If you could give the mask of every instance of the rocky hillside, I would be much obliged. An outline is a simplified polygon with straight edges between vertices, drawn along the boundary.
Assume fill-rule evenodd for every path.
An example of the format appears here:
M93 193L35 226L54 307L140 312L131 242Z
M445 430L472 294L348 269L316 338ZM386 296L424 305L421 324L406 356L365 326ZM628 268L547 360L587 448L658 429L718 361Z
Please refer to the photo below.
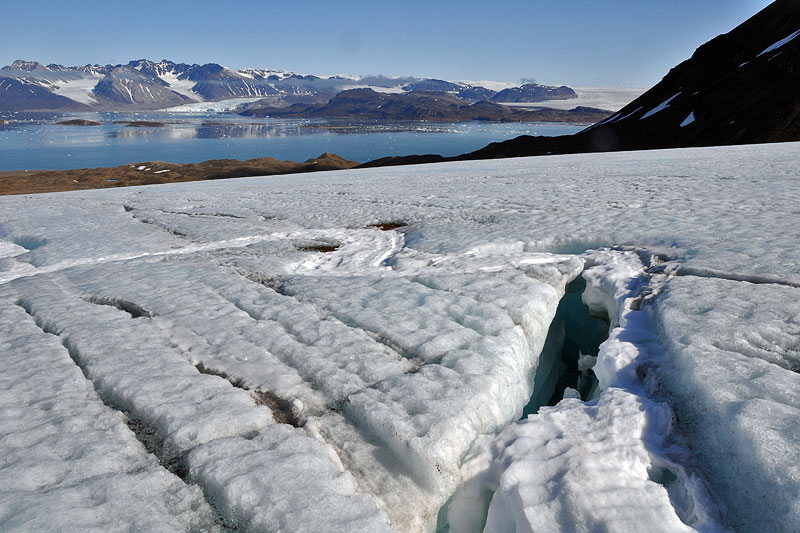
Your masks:
M40 86L26 83L17 79L0 77L0 100L2 100L2 109L8 111L15 111L49 109L63 109L78 110L86 106L68 98L55 94Z
M469 104L450 92L413 91L408 93L394 94L381 93L366 88L347 90L340 93L325 104L297 104L286 107L255 107L243 112L245 116L342 119L395 120L471 121L475 120L513 122L553 121L587 123L610 116L609 112L593 108L577 107L569 111L549 109L525 110L511 108L493 102L485 101Z
M109 107L135 105L146 108L173 106L191 102L191 98L171 90L169 84L154 75L136 69L129 66L120 66L114 68L98 81L92 92L96 101Z
M26 194L156 184L161 184L255 176L261 176L345 169L357 166L356 162L346 160L335 154L324 153L319 156L302 162L276 160L269 157L246 160L226 159L210 160L199 163L179 164L157 161L133 163L116 167L109 167L86 169L42 171L18 171L0 172L0 195Z
M698 48L691 58L675 67L656 85L612 116L574 135L555 137L524 136L490 145L478 151L453 158L431 155L381 159L366 165L410 164L457 159L462 160L589 152L617 151L795 141L800 139L800 2L793 0L777 0L730 32L719 36Z
M511 103L516 103L537 102L545 100L564 100L578 98L574 90L566 86L554 87L535 84L525 84L519 87L505 89L494 95L491 99L496 102Z
M741 144L800 140L800 3L795 0L778 0L730 32L719 36L698 48L691 58L672 69L659 83L611 117L576 135L550 138L523 137L489 146L465 157L478 158L545 154Z

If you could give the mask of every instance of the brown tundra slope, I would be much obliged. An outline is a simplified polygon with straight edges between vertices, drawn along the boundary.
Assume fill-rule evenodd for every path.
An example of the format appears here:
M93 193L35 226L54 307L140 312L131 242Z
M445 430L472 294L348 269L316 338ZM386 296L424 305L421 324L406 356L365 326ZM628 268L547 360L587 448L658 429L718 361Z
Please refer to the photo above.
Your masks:
M299 163L292 161L282 161L271 158L260 158L244 161L233 159L211 160L194 164L176 164L157 161L131 164L115 167L53 171L24 171L0 172L0 195L23 194L155 184L254 176L260 176L352 168L359 163L346 160L334 154L324 153L318 157Z

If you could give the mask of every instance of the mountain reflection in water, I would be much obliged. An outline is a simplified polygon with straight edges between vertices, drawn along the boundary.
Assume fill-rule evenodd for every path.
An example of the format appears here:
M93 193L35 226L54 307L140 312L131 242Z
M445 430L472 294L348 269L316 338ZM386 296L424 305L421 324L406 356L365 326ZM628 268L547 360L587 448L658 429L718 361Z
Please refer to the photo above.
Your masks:
M43 169L67 169L116 166L132 162L159 160L177 163L189 163L222 158L248 159L262 157L300 161L315 157L324 152L335 153L349 160L364 162L386 156L433 153L449 156L476 150L490 143L524 135L560 135L574 133L586 127L581 125L552 123L500 123L478 122L446 123L415 121L393 122L255 118L228 114L177 114L156 112L101 113L0 113L0 119L9 121L0 128L0 170ZM100 126L63 126L54 123L75 118L99 122Z

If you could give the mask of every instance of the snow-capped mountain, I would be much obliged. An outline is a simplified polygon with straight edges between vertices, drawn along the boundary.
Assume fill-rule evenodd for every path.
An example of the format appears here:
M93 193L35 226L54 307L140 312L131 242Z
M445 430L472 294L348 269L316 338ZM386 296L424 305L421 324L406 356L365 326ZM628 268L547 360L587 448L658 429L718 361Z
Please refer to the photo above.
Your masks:
M180 105L194 100L171 89L169 83L156 76L129 66L120 66L114 68L99 81L92 90L92 94L97 101L108 106L116 106L137 105L143 107L165 107L165 105Z
M440 91L450 93L467 102L492 99L497 92L474 84L431 79L342 76L324 77L298 74L291 71L250 68L234 70L215 63L199 64L175 63L166 59L158 62L140 58L125 65L90 65L70 67L54 64L45 66L35 61L18 60L0 70L0 79L14 91L0 93L0 110L72 109L79 108L111 110L116 109L159 109L195 102L212 102L237 98L266 98L264 105L283 106L295 103L324 103L345 89L370 88L380 92ZM520 101L534 101L553 98L553 93L545 90L535 95L531 93Z

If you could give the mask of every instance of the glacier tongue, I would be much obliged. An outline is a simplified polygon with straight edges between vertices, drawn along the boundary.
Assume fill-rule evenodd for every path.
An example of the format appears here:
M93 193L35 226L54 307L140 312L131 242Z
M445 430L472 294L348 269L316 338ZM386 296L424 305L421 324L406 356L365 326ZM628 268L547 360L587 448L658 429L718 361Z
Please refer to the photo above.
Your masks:
M62 517L65 527L201 530L223 525L291 531L408 531L505 529L622 530L798 530L798 328L797 206L800 201L794 144L476 162L0 198L0 353L5 364L0 389L0 474L9 487L0 493L0 529L49 529ZM545 339L567 285L579 275L587 282L582 299L592 313L610 319L609 337L595 356L580 350L572 373L593 372L599 381L595 392L566 389L563 400L518 421L531 397Z

